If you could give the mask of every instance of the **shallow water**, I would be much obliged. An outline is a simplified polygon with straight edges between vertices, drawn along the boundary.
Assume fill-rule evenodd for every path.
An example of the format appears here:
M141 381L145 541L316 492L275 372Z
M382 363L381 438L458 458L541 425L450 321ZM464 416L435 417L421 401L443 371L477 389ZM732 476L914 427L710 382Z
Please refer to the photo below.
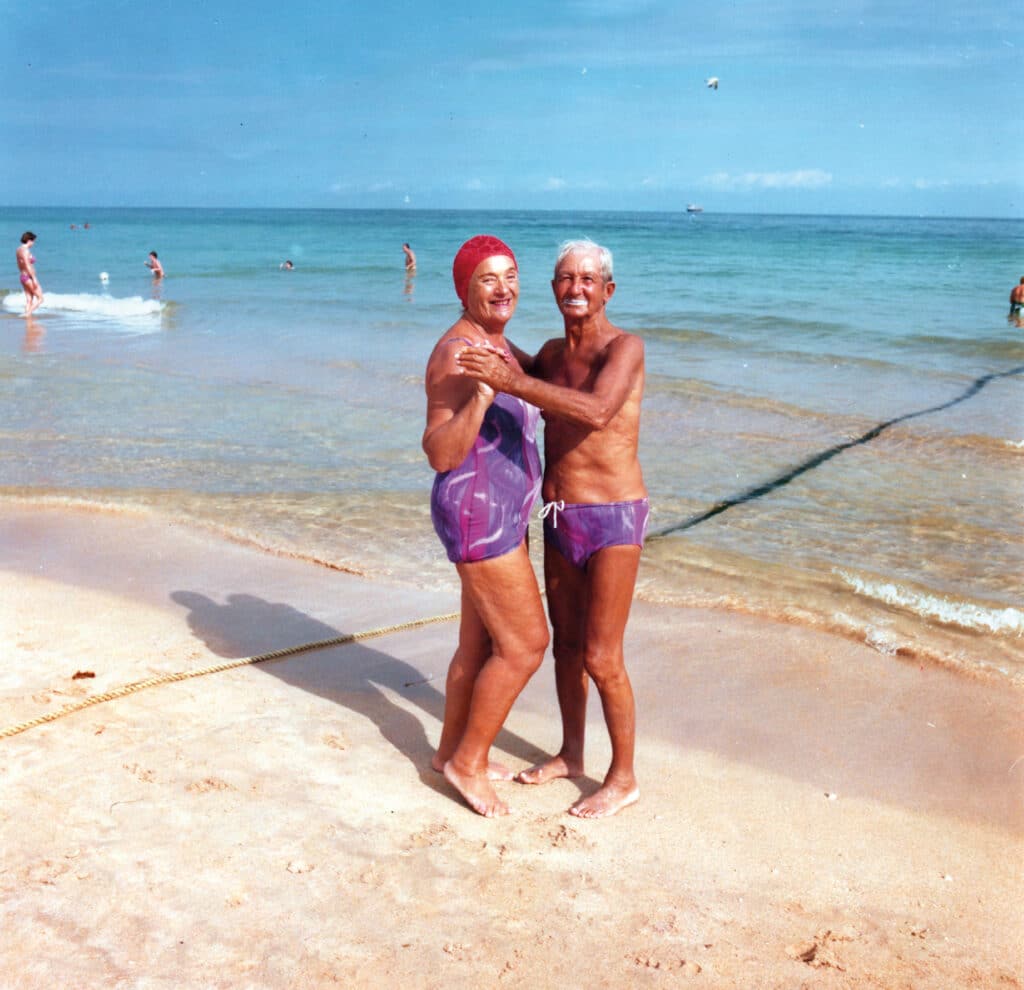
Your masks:
M12 253L7 289L17 286L13 252L23 228L39 234L34 253L43 289L79 304L41 312L30 330L18 315L20 291L9 294L0 313L0 497L140 508L207 525L271 549L412 583L455 583L429 523L430 471L418 447L423 417L422 367L437 336L457 317L449 261L463 238L485 230L502 236L518 252L523 292L509 335L529 350L560 330L548 283L558 243L569 236L593 235L615 251L618 290L609 307L612 319L645 337L649 373L640 450L654 509L638 594L654 600L720 605L839 630L890 652L1024 679L1021 503L1024 457L1024 330L1006 322L1006 301L1024 245L1024 222L704 215L311 211L90 211L90 230L68 230L82 212L3 210L0 219ZM157 249L169 277L155 286L143 264L149 250ZM401 242L413 243L420 271L405 278Z

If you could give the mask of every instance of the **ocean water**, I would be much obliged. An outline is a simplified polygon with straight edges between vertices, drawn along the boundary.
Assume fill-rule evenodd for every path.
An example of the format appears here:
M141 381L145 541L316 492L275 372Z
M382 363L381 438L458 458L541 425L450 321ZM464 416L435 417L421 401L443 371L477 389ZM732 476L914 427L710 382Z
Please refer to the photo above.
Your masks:
M648 375L640 450L652 502L652 534L642 564L637 596L652 601L722 607L830 629L866 642L898 662L936 663L1024 683L1024 529L1024 329L1007 320L1008 293L1024 271L1024 222L998 220L540 212L3 209L0 230L11 251L0 309L0 500L158 513L281 553L406 584L457 585L430 525L428 499L432 476L419 445L424 416L423 367L435 340L459 315L450 277L451 257L466 237L486 231L504 238L518 254L521 300L507 335L529 351L562 330L548 283L559 242L586 235L609 245L615 256L617 291L608 309L614 322L645 337ZM26 325L13 255L24 229L36 231L37 272L51 303ZM155 287L143 261L157 249L168 277ZM404 275L402 241L417 251L419 271Z

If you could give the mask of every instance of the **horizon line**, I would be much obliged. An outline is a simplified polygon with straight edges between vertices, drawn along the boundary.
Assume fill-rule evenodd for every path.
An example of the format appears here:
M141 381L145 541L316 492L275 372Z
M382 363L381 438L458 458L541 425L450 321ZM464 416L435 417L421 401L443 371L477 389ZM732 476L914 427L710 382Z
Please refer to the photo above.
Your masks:
M1007 216L916 213L878 213L767 211L703 209L700 214L688 213L685 207L678 209L624 208L595 208L509 207L498 209L487 207L423 207L410 205L392 206L232 206L192 205L170 206L81 205L63 204L48 206L34 205L0 205L1 211L76 211L80 213L85 210L164 211L208 211L322 212L469 213L633 214L676 215L683 217L738 216L874 219L957 220L980 220L1012 222L1024 220L1024 214L1017 216Z

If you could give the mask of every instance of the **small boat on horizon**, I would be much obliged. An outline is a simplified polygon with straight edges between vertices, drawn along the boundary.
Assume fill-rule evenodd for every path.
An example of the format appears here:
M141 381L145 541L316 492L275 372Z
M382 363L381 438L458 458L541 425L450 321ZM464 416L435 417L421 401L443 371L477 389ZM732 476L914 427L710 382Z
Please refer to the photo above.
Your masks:
M702 213L704 208L702 206L694 204L688 204L686 208L686 213Z

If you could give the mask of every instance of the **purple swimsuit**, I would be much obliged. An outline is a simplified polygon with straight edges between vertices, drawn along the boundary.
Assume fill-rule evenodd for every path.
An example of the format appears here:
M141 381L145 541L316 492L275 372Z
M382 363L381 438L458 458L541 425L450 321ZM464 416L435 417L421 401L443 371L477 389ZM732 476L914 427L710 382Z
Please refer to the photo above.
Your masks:
M544 537L546 542L557 550L576 568L585 569L590 557L599 550L612 546L627 545L643 546L649 517L649 500L643 499L622 502L569 504L559 501L546 502L541 512L544 523Z
M531 510L539 492L541 481L541 467L536 441L538 410L520 399L499 392L486 412L478 435L460 467L436 474L431 497L431 514L435 529L452 563L469 563L497 557L515 550L525 538Z

